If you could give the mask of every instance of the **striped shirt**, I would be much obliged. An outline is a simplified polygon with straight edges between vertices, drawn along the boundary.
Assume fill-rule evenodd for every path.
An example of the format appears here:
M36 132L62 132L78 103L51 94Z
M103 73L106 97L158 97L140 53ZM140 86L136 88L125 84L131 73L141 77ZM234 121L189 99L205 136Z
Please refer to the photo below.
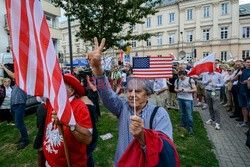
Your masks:
M115 156L114 165L116 166L119 160L134 138L130 132L129 134L129 127L131 122L129 117L134 115L133 108L130 107L128 101L124 99L121 98L112 91L112 89L107 89L110 88L110 87L106 77L104 76L98 76L97 78L96 76L98 92L100 97L100 98L107 109L116 116L117 116L119 120L118 121L118 143L116 152ZM152 128L157 131L163 132L165 134L171 139L173 139L172 134L172 125L168 114L164 108L160 107L157 112L155 116L153 121ZM144 121L144 127L149 129L150 125L150 118L153 111L156 106L148 103L147 104L142 110L139 115ZM105 87L102 88L103 84L106 85L106 89Z

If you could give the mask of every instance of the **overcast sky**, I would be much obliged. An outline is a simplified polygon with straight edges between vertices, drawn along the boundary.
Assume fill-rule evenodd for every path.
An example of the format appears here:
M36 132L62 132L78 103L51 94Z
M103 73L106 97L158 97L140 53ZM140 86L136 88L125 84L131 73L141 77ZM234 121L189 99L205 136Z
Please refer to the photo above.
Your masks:
M240 5L241 4L250 3L250 0L239 0Z

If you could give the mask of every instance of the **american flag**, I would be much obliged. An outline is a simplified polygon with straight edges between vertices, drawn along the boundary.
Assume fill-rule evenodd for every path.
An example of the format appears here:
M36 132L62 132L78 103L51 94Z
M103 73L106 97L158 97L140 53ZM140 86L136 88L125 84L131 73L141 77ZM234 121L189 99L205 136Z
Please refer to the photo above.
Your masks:
M14 61L15 79L16 84L28 94L36 96L47 97L58 116L61 122L68 124L75 125L76 123L70 104L67 97L66 89L58 61L49 30L40 1L38 0L6 0L6 6L12 47L12 52Z
M155 57L133 57L133 77L138 78L172 78L172 58L170 57L159 57L153 56Z

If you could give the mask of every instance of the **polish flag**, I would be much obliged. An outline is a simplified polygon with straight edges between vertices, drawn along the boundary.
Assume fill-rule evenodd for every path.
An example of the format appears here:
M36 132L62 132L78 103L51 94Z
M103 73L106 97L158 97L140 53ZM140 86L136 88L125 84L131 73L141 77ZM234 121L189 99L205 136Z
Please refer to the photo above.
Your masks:
M217 53L213 53L209 55L198 61L194 64L194 66L188 74L188 76L199 75L204 72L213 72L214 70L214 65L216 54Z

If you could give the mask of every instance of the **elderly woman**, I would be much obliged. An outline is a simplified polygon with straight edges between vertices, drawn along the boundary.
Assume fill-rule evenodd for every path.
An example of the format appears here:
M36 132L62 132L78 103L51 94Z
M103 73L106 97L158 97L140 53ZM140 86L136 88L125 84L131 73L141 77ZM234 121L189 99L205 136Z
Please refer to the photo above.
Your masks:
M10 78L3 78L3 85L0 86L1 92L2 92L0 100L0 109L1 119L6 120L7 120L8 125L14 125L14 124L10 122L13 120L13 117L10 111L10 101L12 89L10 85L11 83L11 82Z
M155 151L156 155L160 155L159 150L154 150L156 147L158 141L164 140L172 143L172 125L168 114L163 107L156 108L156 106L148 103L149 96L153 93L152 90L151 83L147 80L143 79L141 80L133 78L127 81L127 99L123 99L113 92L101 66L102 51L105 43L105 38L100 45L98 43L97 38L94 38L95 46L94 51L90 52L88 56L90 66L92 67L93 73L96 78L97 84L97 90L102 101L105 107L119 119L118 132L119 133L114 165L117 166L129 166L132 164L136 166L141 163L141 165L146 162L142 160L145 155L146 161L154 166L161 162L165 162L167 158L163 158L156 162L148 156L152 154L151 150ZM178 156L175 148L166 156L173 160L175 165L179 166ZM155 115L151 118L153 111L157 111ZM157 138L162 135L167 138ZM176 159L172 158L176 156Z

